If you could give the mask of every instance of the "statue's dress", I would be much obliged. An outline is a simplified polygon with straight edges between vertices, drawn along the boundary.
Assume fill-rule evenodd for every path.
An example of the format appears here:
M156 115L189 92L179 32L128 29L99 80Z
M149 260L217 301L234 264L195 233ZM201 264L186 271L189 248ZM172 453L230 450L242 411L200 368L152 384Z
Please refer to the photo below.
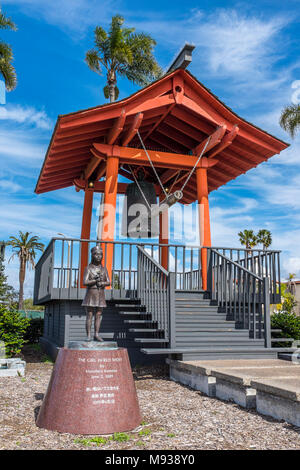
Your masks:
M82 303L82 306L89 307L106 307L105 294L105 288L98 288L96 283L95 276L100 274L100 282L109 283L106 285L110 285L110 280L108 274L107 269L101 265L97 266L90 263L85 269L83 279L83 283L87 288L85 296Z

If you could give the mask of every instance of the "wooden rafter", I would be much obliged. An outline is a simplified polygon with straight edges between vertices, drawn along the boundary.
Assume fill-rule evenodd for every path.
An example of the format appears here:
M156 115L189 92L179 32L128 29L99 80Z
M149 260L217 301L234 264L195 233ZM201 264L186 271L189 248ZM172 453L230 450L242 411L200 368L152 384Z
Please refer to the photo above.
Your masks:
M233 128L229 133L225 135L219 144L207 154L208 158L212 158L214 157L227 147L232 144L233 141L237 135L239 131L239 129L237 125L233 127Z
M143 120L144 115L142 114L144 113L138 113L135 117L131 125L125 134L122 139L122 146L127 146L136 134Z
M120 116L116 119L113 126L110 130L107 137L107 143L109 144L113 144L123 130L126 118L126 114L125 109L122 109Z
M222 125L217 128L208 138L203 141L196 147L193 150L194 155L200 155L205 146L206 146L205 153L206 153L220 143L226 131L226 125Z
M96 169L100 162L103 160L104 156L91 150L91 152L93 155L86 167L84 171L84 177L87 181L88 180Z
M162 115L155 123L147 133L144 137L143 140L145 141L164 120L169 113L171 112L174 107L176 103L174 103L176 102L172 103Z

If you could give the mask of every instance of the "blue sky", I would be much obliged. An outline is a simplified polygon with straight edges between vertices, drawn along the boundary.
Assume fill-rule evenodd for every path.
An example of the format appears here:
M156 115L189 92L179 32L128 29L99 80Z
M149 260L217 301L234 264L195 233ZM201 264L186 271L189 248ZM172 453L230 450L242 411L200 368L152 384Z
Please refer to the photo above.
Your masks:
M75 237L80 235L81 214L83 195L71 188L37 196L33 191L57 115L102 104L104 100L102 92L106 76L100 77L89 70L84 61L85 52L93 45L93 30L96 25L107 26L113 14L120 13L125 17L127 25L151 34L157 41L155 54L162 67L167 67L185 41L193 42L196 46L190 71L241 116L292 144L289 149L211 194L211 219L213 245L218 246L239 246L238 232L246 228L269 228L273 235L273 248L283 250L282 261L283 273L294 272L300 277L300 177L300 136L292 141L278 125L281 107L300 97L300 39L300 0L245 2L197 1L147 2L134 1L60 0L8 0L0 2L3 11L14 19L18 27L18 32L1 31L1 38L13 46L18 77L18 88L6 96L7 105L0 105L0 187L1 199L0 212L1 222L0 239L5 239L21 230L27 230L39 235L46 244L58 231ZM7 265L9 280L17 289L18 283L17 260ZM119 80L120 99L135 91L137 87L123 80ZM25 290L27 296L32 294L33 272L27 275ZM95 232L97 198L96 196L92 232L92 237Z

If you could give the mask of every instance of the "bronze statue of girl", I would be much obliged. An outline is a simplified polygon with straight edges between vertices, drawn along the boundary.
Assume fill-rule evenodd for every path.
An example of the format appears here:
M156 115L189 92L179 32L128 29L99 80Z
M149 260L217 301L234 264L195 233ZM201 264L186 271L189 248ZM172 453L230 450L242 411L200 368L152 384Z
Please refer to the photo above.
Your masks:
M94 340L99 341L103 341L99 334L102 318L102 311L103 307L106 307L105 294L105 287L110 285L110 281L107 270L102 264L103 254L102 248L100 246L96 246L91 249L91 255L92 259L90 264L85 269L83 279L83 284L88 287L82 304L85 308L86 312L86 325L87 341L91 341L91 330L93 317L94 315Z

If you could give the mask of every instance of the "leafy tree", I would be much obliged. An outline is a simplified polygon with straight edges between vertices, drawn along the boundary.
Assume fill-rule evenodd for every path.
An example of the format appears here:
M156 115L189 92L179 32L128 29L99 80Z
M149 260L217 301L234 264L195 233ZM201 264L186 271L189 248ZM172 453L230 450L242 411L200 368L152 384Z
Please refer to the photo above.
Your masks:
M263 245L263 249L266 250L272 243L272 235L270 231L266 229L260 229L257 235L257 243L261 243Z
M9 357L17 355L20 351L25 342L24 336L28 327L30 323L29 319L25 318L15 309L11 309L4 305L0 305L0 340L4 342L6 355Z
M294 313L294 308L296 307L297 303L295 296L291 291L289 287L289 284L281 284L281 293L282 303L277 305L277 311L283 313Z
M246 230L245 228L245 230L238 233L238 235L240 239L240 243L243 245L245 245L246 249L251 249L257 245L258 241L256 235L255 235L253 230Z
M280 125L285 131L289 133L292 138L294 138L296 133L296 131L298 131L300 127L300 105L298 104L292 104L290 105L285 107L282 112L281 114L280 121L279 120Z
M23 304L24 310L37 311L43 311L44 309L44 307L39 305L34 305L33 303L33 299L31 298L27 298L26 300L25 298Z
M139 85L145 86L162 75L162 70L156 61L153 55L153 50L156 43L149 35L143 33L135 34L135 28L127 28L123 27L124 19L121 15L115 15L112 19L108 34L102 27L97 26L94 33L95 37L95 48L88 51L86 54L85 60L90 69L101 75L103 66L107 72L107 83L103 90L105 98L113 102L118 98L119 92L117 85L117 75L122 76Z
M19 259L20 264L19 273L19 282L20 286L19 293L19 299L18 306L19 310L23 310L24 294L24 285L26 270L28 263L33 267L35 266L35 259L37 250L42 251L44 250L44 244L39 242L39 237L35 236L29 237L31 232L24 233L21 231L19 231L19 238L11 236L8 245L11 245L13 250L13 254L10 259L17 255Z
M5 269L2 257L0 255L0 304L3 303L11 305L16 299L16 293L12 286L10 286L7 282L7 277L5 274Z
M16 88L17 82L16 74L15 69L12 64L13 58L13 54L11 46L0 40L0 72L4 78L6 89L10 91ZM15 30L17 29L15 23L11 19L6 17L2 12L0 6L0 29L8 29Z

